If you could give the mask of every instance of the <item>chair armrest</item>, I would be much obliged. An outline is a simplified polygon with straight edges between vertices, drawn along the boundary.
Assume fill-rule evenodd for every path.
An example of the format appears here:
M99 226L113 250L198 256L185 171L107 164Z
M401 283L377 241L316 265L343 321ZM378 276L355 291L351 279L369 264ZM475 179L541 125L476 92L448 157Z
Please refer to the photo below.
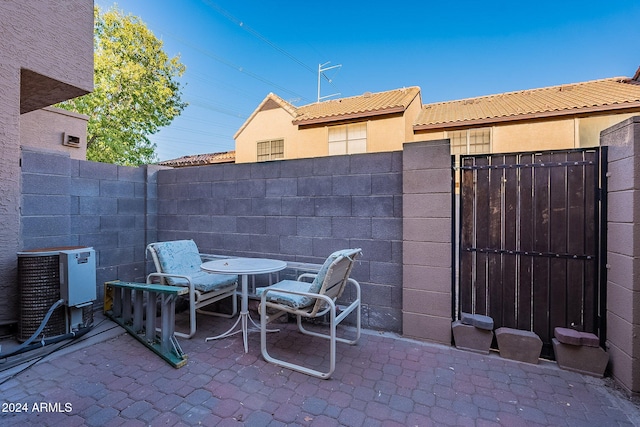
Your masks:
M261 295L261 303L268 303L272 304L283 305L282 304L270 302L266 300L266 295L270 292L275 292L296 295L304 296L309 297L315 299L321 299L327 302L332 306L336 306L334 302L330 297L316 293L312 293L306 292L281 289L266 287Z
M175 278L179 278L187 280L187 281L189 288L193 288L193 285L191 281L191 277L187 275L170 274L166 273L160 273L156 272L154 273L150 273L147 277L147 281L145 281L149 284L152 283L151 279L156 277L161 278L170 277ZM179 286L184 286L182 285L176 285Z
M300 271L310 273L316 273L322 268L322 264L309 263L301 262L297 262L287 261L287 268L295 270L296 272Z
M304 273L300 275L299 275L297 279L297 281L305 281L300 279L312 279L311 281L317 277L317 274L313 273Z
M261 295L261 307L268 307L268 306L288 312L309 317L308 315L311 311L308 312L303 308L296 309L281 303L266 301L268 291L304 296L316 299L322 299L326 304L325 308L318 311L313 317L321 316L330 311L335 318L336 324L341 323L344 318L360 306L360 287L357 281L350 279L347 280L353 280L352 284L356 286L358 297L347 306L341 308L341 312L337 315L337 305L332 298L322 294L279 289L272 289L266 288ZM314 303L306 307L313 307Z
M356 299L357 301L361 301L361 288L359 284L356 280L349 277L347 280L347 284L349 284L356 288Z

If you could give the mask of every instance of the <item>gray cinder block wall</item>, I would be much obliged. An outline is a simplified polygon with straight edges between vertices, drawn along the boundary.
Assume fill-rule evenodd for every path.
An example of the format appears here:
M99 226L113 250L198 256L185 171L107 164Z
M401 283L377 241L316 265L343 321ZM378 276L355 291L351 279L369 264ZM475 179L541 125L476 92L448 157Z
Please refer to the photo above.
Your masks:
M231 255L264 256L319 263L336 248L361 246L365 253L353 273L363 286L365 327L401 332L408 336L450 344L452 295L451 234L451 173L448 141L406 143L403 152L383 153L236 165L217 165L177 169L152 166L133 168L74 160L65 155L22 149L22 200L18 250L65 245L93 246L97 250L99 300L104 280L144 280L146 242L194 237L202 251ZM609 160L607 349L611 356L611 373L620 384L633 393L640 393L640 281L635 280L640 268L640 240L637 197L640 185L640 118L635 117L603 131L600 144L609 146ZM9 260L2 273L15 272L16 254L6 250ZM12 305L11 290L17 291L14 281L8 281L5 305ZM12 216L6 208L0 214Z
M405 144L403 151L403 239L404 243L403 290L403 312L402 333L407 336L443 343L447 345L451 345L452 295L452 180L450 147L449 140Z
M610 368L612 376L629 392L640 394L640 279L640 206L637 201L640 196L640 117L633 117L601 132L601 145L608 146L608 214L607 265L607 310L606 314L607 330L607 350L610 356Z
M322 263L332 251L349 247L361 247L364 255L354 269L353 276L361 284L363 291L363 327L401 332L402 288L402 152L339 156L248 164L228 164L158 171L158 240L193 238L202 252L236 256L269 257L293 261Z
M22 149L22 182L21 237L20 250L28 250L66 246L82 246L93 247L96 252L98 305L102 303L103 282L116 279L144 281L145 272L144 251L147 233L154 237L155 184L154 179L156 167L151 166L138 168L69 159L68 154L51 153ZM17 257L13 254L14 264Z

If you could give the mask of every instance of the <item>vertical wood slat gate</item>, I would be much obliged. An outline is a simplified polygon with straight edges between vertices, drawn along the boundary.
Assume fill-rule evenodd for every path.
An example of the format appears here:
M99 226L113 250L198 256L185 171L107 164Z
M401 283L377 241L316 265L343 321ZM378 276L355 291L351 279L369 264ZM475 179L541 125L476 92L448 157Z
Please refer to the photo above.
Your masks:
M555 327L568 327L597 334L604 344L604 317L599 315L604 305L604 281L600 276L604 271L601 265L602 247L605 234L601 233L604 210L606 148L528 153L461 156L460 178L459 279L457 289L457 307L459 311L489 315L494 319L495 328L506 327L534 331L543 341L543 357L553 358L551 338Z

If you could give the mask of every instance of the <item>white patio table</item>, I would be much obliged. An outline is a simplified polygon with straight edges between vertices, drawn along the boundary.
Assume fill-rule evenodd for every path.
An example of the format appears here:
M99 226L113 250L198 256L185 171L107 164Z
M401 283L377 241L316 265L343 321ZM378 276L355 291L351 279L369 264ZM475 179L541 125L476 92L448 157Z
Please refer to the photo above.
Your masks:
M222 334L212 337L207 337L205 341L213 340L230 336L242 332L245 352L248 353L248 321L250 320L259 331L260 326L250 317L248 309L248 276L251 275L271 273L283 270L287 265L286 261L262 258L225 258L206 262L201 265L201 269L206 272L222 274L236 274L241 276L241 310L238 319L230 329ZM241 328L235 331L234 330L240 322Z

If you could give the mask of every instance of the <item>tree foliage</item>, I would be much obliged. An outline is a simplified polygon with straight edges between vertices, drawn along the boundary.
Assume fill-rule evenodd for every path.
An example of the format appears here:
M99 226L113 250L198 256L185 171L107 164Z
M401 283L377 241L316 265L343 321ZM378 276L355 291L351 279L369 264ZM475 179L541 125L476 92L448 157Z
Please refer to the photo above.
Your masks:
M178 57L169 58L163 50L163 42L157 38L138 17L125 14L114 7L103 13L95 6L94 11L94 90L90 94L60 103L59 107L88 115L87 156L88 160L126 165L136 165L150 163L156 160L155 147L148 137L169 124L188 105L181 100L181 85L177 80L185 70Z

